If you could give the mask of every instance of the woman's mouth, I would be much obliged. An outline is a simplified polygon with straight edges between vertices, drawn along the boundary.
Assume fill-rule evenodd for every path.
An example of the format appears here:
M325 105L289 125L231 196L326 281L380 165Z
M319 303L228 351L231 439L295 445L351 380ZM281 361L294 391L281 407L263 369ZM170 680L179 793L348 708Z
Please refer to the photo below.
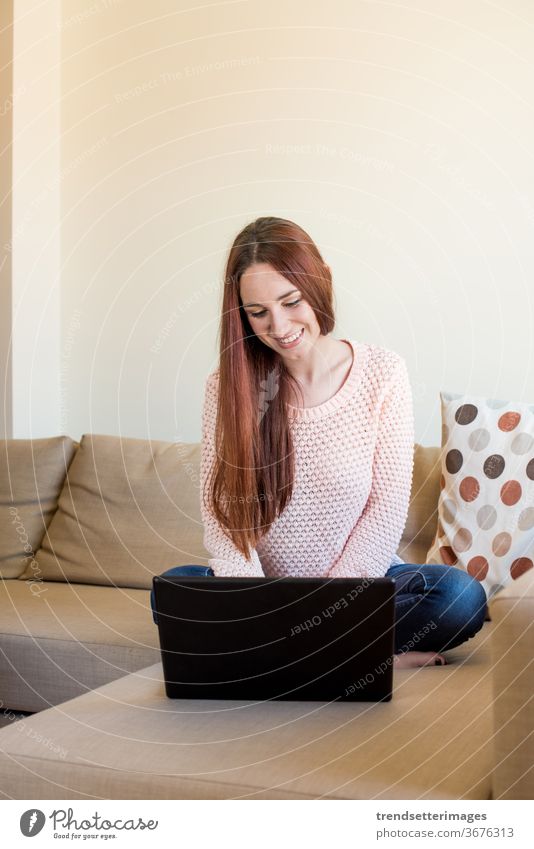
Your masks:
M284 338L285 342L280 339L276 339L277 344L284 348L292 348L297 346L300 342L302 338L304 331L304 327L301 330Z

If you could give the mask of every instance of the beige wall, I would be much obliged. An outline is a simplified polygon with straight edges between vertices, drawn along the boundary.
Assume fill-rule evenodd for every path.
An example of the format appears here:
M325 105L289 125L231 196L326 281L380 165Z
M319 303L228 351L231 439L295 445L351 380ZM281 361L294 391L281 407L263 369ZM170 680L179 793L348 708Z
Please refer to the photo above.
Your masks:
M532 138L534 5L518 0L496 6L477 0L437 4L428 0L406 0L401 4L333 0L329 3L281 2L176 3L171 0L70 0L62 4L61 47L61 429L76 437L88 431L167 439L198 440L203 380L215 364L220 278L229 241L244 224L258 215L273 214L295 219L316 239L334 273L338 320L334 336L361 339L395 349L407 359L413 386L418 440L428 445L439 441L439 390L467 392L534 401L533 286L534 175Z
M10 308L3 318L5 333L9 333L9 378L12 390L10 417L5 431L17 438L43 437L60 431L59 341L60 337L60 197L59 185L60 145L60 0L15 0L13 7L13 55L11 107L12 164L10 204L11 229L2 233L2 251L11 264L9 286Z
M0 388L0 438L8 438L12 436L12 396L10 340L11 336L11 286L12 268L10 246L12 230L11 200L12 164L12 143L13 82L12 63L13 39L13 3L7 1L0 3L0 55L2 59L0 70Z

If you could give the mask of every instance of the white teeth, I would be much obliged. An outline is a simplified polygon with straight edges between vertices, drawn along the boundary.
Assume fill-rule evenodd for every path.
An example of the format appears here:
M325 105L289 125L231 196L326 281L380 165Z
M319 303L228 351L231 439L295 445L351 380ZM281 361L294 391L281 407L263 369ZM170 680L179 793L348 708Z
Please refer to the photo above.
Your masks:
M290 343L295 340L301 335L302 329L301 330L291 336L281 339L279 339L279 342L286 344Z

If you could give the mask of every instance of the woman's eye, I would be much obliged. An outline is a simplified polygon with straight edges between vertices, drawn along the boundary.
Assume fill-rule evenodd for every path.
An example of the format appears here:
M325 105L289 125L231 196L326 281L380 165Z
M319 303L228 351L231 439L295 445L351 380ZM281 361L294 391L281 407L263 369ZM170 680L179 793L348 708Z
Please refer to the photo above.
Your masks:
M266 312L266 310L262 310L262 311L255 313L250 313L251 316L258 318L263 316ZM297 305L301 302L300 298L292 302L283 305L289 307L293 307Z

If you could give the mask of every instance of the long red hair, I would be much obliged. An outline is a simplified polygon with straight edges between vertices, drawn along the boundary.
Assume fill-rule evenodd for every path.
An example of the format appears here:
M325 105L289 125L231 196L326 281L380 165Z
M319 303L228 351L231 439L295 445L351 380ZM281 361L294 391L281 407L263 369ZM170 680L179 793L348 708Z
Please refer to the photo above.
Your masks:
M220 327L219 390L215 437L215 462L207 482L208 492L202 493L222 528L246 559L250 559L251 551L292 498L294 477L294 454L287 403L298 406L295 398L302 397L299 385L287 370L281 357L257 338L251 327L240 296L240 279L247 268L256 263L267 263L298 288L313 310L323 336L332 331L335 325L331 274L314 242L304 230L292 221L275 217L261 217L246 226L236 237L230 250L226 266Z

